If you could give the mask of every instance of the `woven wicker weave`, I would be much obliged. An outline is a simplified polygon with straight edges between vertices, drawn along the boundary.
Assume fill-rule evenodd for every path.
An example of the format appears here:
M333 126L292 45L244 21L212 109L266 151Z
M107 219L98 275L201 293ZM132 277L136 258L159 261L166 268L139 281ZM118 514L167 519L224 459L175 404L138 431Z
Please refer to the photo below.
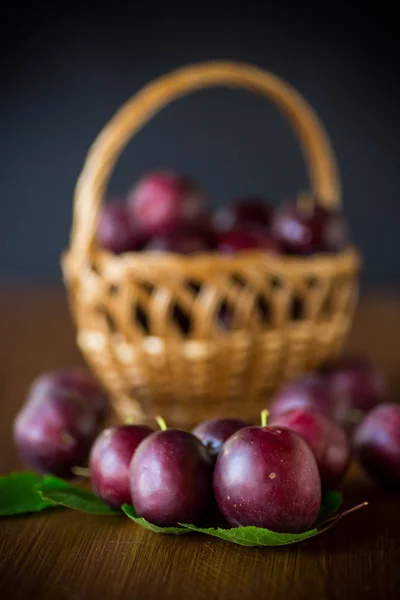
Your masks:
M218 414L252 417L264 406L269 393L282 382L333 358L340 352L350 326L357 296L359 256L353 247L339 254L307 257L276 257L252 250L228 257L212 253L187 256L170 254L130 253L116 256L96 246L96 227L105 188L116 160L128 141L156 112L173 99L202 88L219 85L244 88L262 95L275 104L289 120L297 134L309 169L312 193L326 206L339 206L340 186L334 156L322 125L310 107L296 91L277 77L252 66L225 62L213 62L180 69L149 84L124 105L100 134L90 150L76 188L71 246L61 262L78 333L78 344L91 367L109 391L119 414L129 414L140 420L163 412L175 423L192 422Z

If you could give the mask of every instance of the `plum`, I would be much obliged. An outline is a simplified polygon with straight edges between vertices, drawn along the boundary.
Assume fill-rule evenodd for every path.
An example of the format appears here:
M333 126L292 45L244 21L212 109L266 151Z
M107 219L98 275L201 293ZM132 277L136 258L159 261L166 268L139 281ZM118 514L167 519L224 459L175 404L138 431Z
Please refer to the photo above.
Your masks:
M146 239L144 234L132 218L124 202L114 200L105 205L102 209L100 216L97 234L99 244L104 248L116 254L120 254L124 252L140 249Z
M203 421L192 430L192 434L199 438L202 443L206 446L211 456L215 459L220 451L222 446L227 439L237 431L242 428L248 426L247 422L241 419L233 418L229 418L221 419L216 418L204 421Z
M91 408L80 401L75 394L66 389L57 389L48 387L37 390L28 400L16 417L14 424L14 440L21 456L28 465L41 472L65 476L71 474L71 468L77 465L81 465L87 458L91 444L96 434L97 422L95 413Z
M45 373L40 376L33 382L29 396L31 398L35 396L40 399L41 395L46 393L46 390L67 390L70 395L75 395L78 400L84 403L95 412L98 422L102 421L105 415L108 405L107 397L97 382L91 374L84 369L76 367L71 367L57 370L52 372Z
M361 464L372 477L385 486L400 486L400 405L393 403L385 403L376 407L366 415L355 431L354 436L354 446L356 454Z
M337 252L343 249L348 243L348 227L341 213L326 208L317 203L310 196L302 196L293 202L286 202L276 208L272 220L271 230L276 238L280 241L287 252L291 254L305 255L320 252Z
M384 375L380 370L364 357L358 356L345 356L335 363L322 370L323 375L325 376L328 383L336 393L347 397L350 409L362 412L367 412L383 400L387 390L387 384Z
M179 523L196 523L201 519L210 503L212 493L211 489L212 477L212 462L207 450L196 436L182 430L168 429L151 434L143 441L134 453L129 472L131 497L133 504L138 515L159 526L175 526Z
M116 507L132 503L129 485L129 466L134 453L139 445L153 431L149 426L128 424L120 426L107 428L98 436L91 450L89 463L93 489L99 497L109 504Z
M217 247L218 252L225 254L231 254L250 249L259 249L259 242L257 238L247 231L236 229L221 235L218 240Z
M215 497L222 514L232 526L257 526L279 532L296 533L309 529L316 522L321 502L321 482L315 457L310 447L300 436L288 429L263 426L253 426L241 429L228 439L218 456L213 475L213 485Z
M128 206L134 221L138 223L139 227L150 236L168 233L173 230L194 224L205 214L205 198L197 186L191 180L168 171L155 171L144 176L129 193Z
M217 242L217 251L224 254L233 254L244 250L257 249L273 254L279 254L281 251L280 243L276 240L266 231L260 228L252 227L238 227L220 235Z
M218 232L223 233L244 225L252 224L269 226L271 220L272 210L266 199L256 197L240 198L234 202L229 206L219 209L213 216L213 220L215 228Z
M271 426L287 428L301 436L311 447L318 465L322 484L325 489L335 489L342 481L349 466L351 455L350 445L346 434L339 426L325 417L321 412L306 407L294 409L271 418L269 422Z
M191 254L210 250L210 246L206 238L196 231L184 230L178 230L166 234L153 237L145 247L144 251L168 252L184 254Z
M310 407L320 411L326 416L336 422L341 422L345 419L349 409L348 399L344 394L335 393L321 374L314 373L304 375L285 383L271 399L269 407L271 415L274 417L279 414L294 408Z
M200 236L205 240L207 244L210 249L214 249L216 247L217 239L217 233L214 226L213 222L209 214L203 213L190 227L190 231Z

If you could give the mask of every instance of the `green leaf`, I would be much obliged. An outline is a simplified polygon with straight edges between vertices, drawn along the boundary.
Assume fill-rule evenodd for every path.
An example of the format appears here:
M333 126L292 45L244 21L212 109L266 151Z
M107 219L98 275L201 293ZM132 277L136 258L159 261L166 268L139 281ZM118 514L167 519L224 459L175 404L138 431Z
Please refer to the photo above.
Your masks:
M329 517L337 513L341 506L343 501L343 497L342 492L338 491L328 491L323 494L321 504L320 511L316 522L320 523Z
M155 533L179 535L191 533L188 528L180 527L160 527L149 522L145 519L138 516L133 506L132 507L126 504L122 506L123 512L138 525Z
M8 516L19 515L41 511L55 506L55 503L49 499L45 499L37 492L36 485L42 481L42 477L34 473L24 472L19 472L0 477L0 516Z
M45 476L42 481L37 487L38 492L45 501L50 501L56 504L75 510L87 513L99 515L121 515L121 511L114 508L106 504L93 493L89 491L68 483L63 480L53 476Z
M314 528L305 532L296 534L271 532L270 530L256 527L243 527L227 529L213 528L204 529L188 524L182 524L182 526L194 531L207 535L213 536L239 545L251 547L252 546L279 546L293 544L310 538L320 534L328 530L342 518L367 504L363 503L348 510L327 519Z
M239 545L251 547L254 546L276 546L292 544L318 534L318 530L316 528L300 534L288 534L273 532L269 530L252 526L227 529L215 528L200 528L190 524L182 524L182 526L193 531L207 535L213 536Z
M133 506L123 505L122 509L125 514L140 526L156 533L179 535L193 531L204 533L232 541L239 544L251 546L256 545L281 545L285 543L294 543L299 540L304 539L306 534L281 534L254 527L226 529L202 528L187 524L183 524L179 527L160 527L151 523L145 519L138 516ZM325 493L322 500L319 516L317 522L319 522L335 513L339 509L342 502L342 493L334 491ZM246 542L249 533L257 539L262 535L265 540L267 536L270 543L254 543L250 540ZM306 533L315 535L319 532L316 528ZM287 542L289 535L292 541ZM244 530L253 530L246 533Z

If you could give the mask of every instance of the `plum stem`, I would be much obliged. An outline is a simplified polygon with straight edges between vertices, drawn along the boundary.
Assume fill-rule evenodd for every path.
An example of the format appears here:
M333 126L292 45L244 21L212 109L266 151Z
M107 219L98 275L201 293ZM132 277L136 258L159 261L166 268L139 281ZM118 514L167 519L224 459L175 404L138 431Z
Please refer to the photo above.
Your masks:
M125 423L126 425L130 425L134 424L135 420L133 416L131 415L127 415L125 419Z
M322 523L323 527L328 526L331 522L332 524L334 523L343 517L348 515L360 509L361 508L368 506L369 503L366 501L363 502L342 512L332 516L328 518Z
M269 411L266 409L265 409L261 411L261 425L262 427L266 427L267 425L268 415L269 417Z
M90 478L91 476L90 469L88 468L77 466L75 466L71 468L71 472L75 475L79 477L81 477Z
M163 431L167 430L167 425L163 417L159 416L158 415L155 419L161 431Z

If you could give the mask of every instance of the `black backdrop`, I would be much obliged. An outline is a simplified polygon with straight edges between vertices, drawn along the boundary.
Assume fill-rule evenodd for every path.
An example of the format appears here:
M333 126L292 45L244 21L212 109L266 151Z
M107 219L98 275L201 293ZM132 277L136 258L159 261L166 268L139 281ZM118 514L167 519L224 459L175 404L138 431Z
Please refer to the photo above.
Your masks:
M331 4L308 6L307 2L257 5L253 2L163 4L130 2L90 3L7 2L2 3L0 122L0 182L1 204L0 233L0 278L60 278L58 256L67 243L71 217L73 188L89 145L116 109L145 82L179 65L215 58L236 59L254 63L282 75L302 92L319 113L331 137L340 164L343 182L345 209L355 241L364 252L366 266L363 279L369 284L400 283L400 251L398 246L400 215L399 99L396 22L388 7L379 2L379 8ZM203 185L213 205L221 205L242 192L266 192L275 202L307 186L303 162L290 129L276 111L261 99L239 91L216 89L188 97L170 106L133 140L117 166L110 185L110 195L121 194L144 171L162 165L193 174Z

